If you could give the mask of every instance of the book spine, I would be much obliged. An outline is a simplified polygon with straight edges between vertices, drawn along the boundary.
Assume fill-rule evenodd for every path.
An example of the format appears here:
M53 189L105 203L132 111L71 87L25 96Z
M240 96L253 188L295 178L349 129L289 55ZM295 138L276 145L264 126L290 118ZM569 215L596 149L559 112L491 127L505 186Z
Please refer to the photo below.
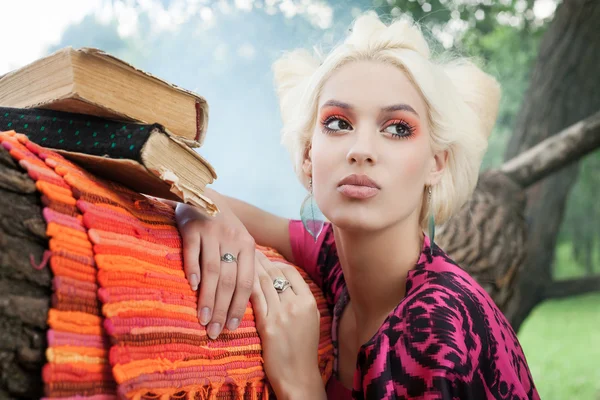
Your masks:
M12 130L27 135L31 141L48 148L56 149L118 159L128 159L140 161L141 151L152 131L157 125L124 123L86 115L39 109L0 108L0 131L8 131Z
M200 140L202 129L202 119L203 121L202 108L200 102L196 101L195 103L196 115L196 133L195 138L194 140L199 142Z

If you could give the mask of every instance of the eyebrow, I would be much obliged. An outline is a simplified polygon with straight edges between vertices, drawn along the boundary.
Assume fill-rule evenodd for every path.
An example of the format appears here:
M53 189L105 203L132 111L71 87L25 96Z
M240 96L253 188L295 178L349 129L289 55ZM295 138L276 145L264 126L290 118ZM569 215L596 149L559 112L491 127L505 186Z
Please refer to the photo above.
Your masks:
M382 110L386 112L401 111L405 111L410 112L414 114L418 117L420 116L418 114L410 105L406 104L397 104L387 107L383 108Z
M418 113L411 106L407 104L396 104L381 109L385 112L401 111L405 111L410 112L414 114L419 117ZM330 100L325 102L321 108L330 107L330 106L337 107L350 110L354 109L350 104L342 102L335 100Z

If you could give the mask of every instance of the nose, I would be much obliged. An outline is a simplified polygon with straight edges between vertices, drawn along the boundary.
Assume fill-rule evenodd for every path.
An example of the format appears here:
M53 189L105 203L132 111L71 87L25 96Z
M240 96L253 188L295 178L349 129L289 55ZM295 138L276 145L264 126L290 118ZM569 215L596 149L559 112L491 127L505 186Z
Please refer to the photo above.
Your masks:
M363 165L366 164L374 165L377 161L374 141L376 135L370 134L367 132L362 132L355 131L354 140L347 154L347 161L351 164Z

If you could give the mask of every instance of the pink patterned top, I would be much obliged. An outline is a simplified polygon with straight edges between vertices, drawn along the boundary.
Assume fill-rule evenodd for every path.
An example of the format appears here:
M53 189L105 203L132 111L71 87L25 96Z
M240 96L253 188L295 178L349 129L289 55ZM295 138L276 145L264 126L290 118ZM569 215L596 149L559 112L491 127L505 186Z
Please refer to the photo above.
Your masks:
M408 273L405 297L388 317L375 335L361 347L358 355L352 390L346 388L338 381L337 366L339 319L349 300L349 296L337 254L332 225L327 223L317 242L305 231L301 221L290 221L289 230L295 263L306 271L322 289L333 312L332 336L335 356L334 373L327 385L328 399L505 399L539 399L524 355L516 335L504 316L481 286L434 244L432 249L426 236L421 255L416 267Z

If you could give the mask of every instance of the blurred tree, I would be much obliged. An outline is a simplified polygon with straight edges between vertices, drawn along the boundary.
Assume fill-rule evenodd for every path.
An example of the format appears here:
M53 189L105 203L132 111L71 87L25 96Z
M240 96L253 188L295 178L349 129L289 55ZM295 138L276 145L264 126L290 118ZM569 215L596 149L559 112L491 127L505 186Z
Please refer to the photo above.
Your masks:
M600 185L600 152L589 156L582 162L576 184L569 195L566 209L565 218L559 241L572 243L572 249L574 260L583 267L583 271L578 271L578 275L592 275L600 272L600 224L592 222L600 220L600 208L598 204L598 189Z
M506 153L506 160L511 158L570 125L591 115L600 110L600 75L596 72L600 61L600 36L598 32L598 21L600 17L600 2L592 0L570 0L562 3L557 9L555 17L544 36L540 46L539 53L513 135L510 139ZM552 268L558 236L565 210L566 200L578 176L578 164L561 170L529 190L528 201L529 234L526 269L518 283L517 295L507 313L513 324L518 327L533 308L546 298L578 294L585 290L600 289L600 284L590 285L594 280L587 278L567 284L552 281ZM588 203L588 218L585 224L590 224L591 210L598 206ZM598 194L596 185L594 191Z

